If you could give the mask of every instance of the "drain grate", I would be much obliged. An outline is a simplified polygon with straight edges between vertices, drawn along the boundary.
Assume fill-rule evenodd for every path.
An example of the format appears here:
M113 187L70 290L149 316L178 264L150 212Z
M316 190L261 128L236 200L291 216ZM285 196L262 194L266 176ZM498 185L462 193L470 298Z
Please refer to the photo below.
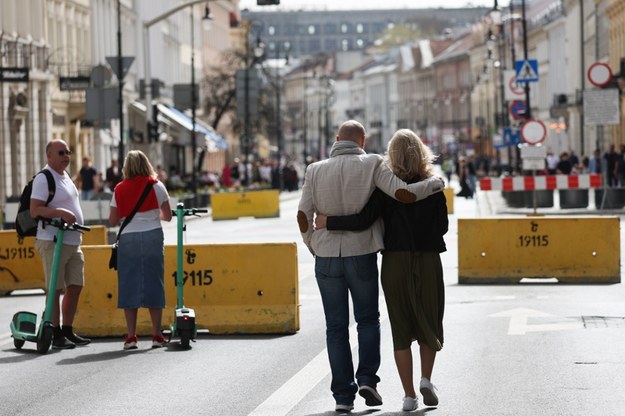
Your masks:
M582 320L584 328L591 329L599 329L608 328L612 329L617 328L625 328L625 317L616 317L594 316L582 316Z

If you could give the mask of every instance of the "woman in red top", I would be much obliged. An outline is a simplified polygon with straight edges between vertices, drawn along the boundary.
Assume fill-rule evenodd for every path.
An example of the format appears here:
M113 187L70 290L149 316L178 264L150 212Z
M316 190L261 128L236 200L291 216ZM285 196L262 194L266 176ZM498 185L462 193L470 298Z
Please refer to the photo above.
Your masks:
M128 153L122 170L124 179L115 188L111 204L109 220L111 226L118 226L134 210L147 185L151 184L152 188L132 219L122 231L119 237L118 260L118 308L124 309L128 332L123 349L136 349L138 341L136 332L138 308L144 307L149 309L152 325L152 348L165 346L166 342L161 333L162 312L165 305L164 272L164 237L160 220L171 221L172 213L166 188L158 179L155 171L144 153L135 150Z

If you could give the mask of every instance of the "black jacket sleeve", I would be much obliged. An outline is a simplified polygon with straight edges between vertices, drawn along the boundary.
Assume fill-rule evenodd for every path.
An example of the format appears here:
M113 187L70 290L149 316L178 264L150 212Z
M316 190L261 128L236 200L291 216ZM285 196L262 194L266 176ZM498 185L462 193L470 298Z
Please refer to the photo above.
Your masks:
M441 236L445 235L448 231L449 222L447 209L446 198L443 192L440 192L436 195L438 204L438 208L436 212L438 216L438 220L437 221L440 227L440 234Z
M359 213L345 216L328 216L326 226L327 230L343 230L354 231L363 230L369 228L382 213L386 196L382 191L376 188L367 203Z

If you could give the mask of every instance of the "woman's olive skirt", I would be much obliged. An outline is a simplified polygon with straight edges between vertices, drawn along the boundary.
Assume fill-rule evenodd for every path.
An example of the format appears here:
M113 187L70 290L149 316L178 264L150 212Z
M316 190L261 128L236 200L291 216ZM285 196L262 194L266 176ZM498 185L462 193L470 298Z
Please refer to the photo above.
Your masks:
M444 286L442 266L439 252L398 252L384 251L381 272L381 281L385 296L392 333L394 349L399 350L410 348L411 343L416 339L420 344L426 344L435 351L441 350L443 343Z

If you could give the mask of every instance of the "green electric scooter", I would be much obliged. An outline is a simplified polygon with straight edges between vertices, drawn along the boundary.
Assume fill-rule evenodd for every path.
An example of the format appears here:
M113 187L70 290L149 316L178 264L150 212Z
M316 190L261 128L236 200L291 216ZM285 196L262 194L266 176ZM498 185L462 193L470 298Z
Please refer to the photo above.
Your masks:
M172 214L177 217L177 270L176 274L177 302L174 321L170 328L169 341L174 337L179 338L181 347L186 349L190 348L190 341L195 339L197 332L197 326L195 322L195 311L185 306L183 296L184 275L183 266L183 232L187 230L184 221L184 217L189 216L196 215L200 213L208 213L207 209L190 208L185 209L183 203L177 203L177 210L172 210Z
M44 223L57 227L57 232L54 240L55 246L52 267L52 273L50 277L46 297L46 303L42 319L37 330L37 314L25 311L16 312L10 324L10 328L14 343L15 349L21 349L26 341L35 342L37 345L37 351L42 354L47 353L53 341L53 325L51 320L54 306L58 273L59 263L64 235L64 232L71 229L79 232L90 231L90 228L77 224L70 225L60 219L41 219Z

